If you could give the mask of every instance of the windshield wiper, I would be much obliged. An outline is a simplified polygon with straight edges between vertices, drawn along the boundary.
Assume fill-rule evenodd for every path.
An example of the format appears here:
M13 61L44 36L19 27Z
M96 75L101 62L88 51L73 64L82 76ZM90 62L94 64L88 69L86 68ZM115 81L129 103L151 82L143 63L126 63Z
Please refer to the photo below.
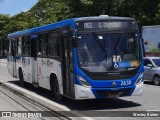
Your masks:
M118 58L117 57L117 53L122 43L124 37L126 37L126 35L124 31L123 32L120 37L119 42L118 40L116 47L115 45L114 51L116 51L116 59L114 67L115 66L116 69L117 65L116 63Z
M104 47L103 45L99 38L98 39L98 35L94 32L92 32L92 34L95 40L98 44L101 49L105 54L105 59L107 63L107 51L105 45L105 39L104 42Z
M117 50L115 51L119 50L120 47L122 43L124 37L126 37L126 36L125 32L123 32L120 37L120 40L118 41L116 46L114 50Z
M92 32L92 34L95 40L96 41L103 52L106 52L106 50L103 45L99 39L97 34L94 32Z

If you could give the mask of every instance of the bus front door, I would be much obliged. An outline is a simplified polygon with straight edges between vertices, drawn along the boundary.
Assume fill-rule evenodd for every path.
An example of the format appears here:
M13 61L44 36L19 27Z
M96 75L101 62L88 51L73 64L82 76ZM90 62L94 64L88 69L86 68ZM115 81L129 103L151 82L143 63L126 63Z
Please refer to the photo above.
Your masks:
M64 53L62 58L62 62L64 69L62 69L63 71L63 90L65 95L69 96L74 98L74 85L73 70L73 51L72 44L72 40L67 37L64 37L63 40L64 44L63 44L64 46L64 50L63 48L62 53Z
M16 48L17 48L17 46L16 47L17 43L16 43L16 40L12 41L12 51L11 54L12 54L11 63L13 64L11 66L12 66L11 68L13 69L11 70L12 72L11 73L12 73L13 77L16 77L18 75L16 74ZM12 70L13 70L13 71Z
M38 77L38 73L37 70L38 72L37 68L38 66L37 59L37 35L32 35L31 38L31 68L32 80L33 86L34 84L37 88L38 86L38 78L37 75Z

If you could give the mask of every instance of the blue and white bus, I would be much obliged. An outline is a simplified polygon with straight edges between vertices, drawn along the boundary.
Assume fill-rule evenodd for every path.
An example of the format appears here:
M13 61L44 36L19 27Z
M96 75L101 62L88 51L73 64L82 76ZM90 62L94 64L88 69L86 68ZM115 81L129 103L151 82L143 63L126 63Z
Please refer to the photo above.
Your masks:
M8 55L8 70L11 75L20 79L21 87L27 82L32 84L37 87L45 88L53 91L54 99L60 100L64 96L78 100L85 99L111 98L135 95L141 95L143 90L143 72L144 70L143 65L142 42L141 43L138 27L136 22L133 18L123 17L99 16L95 17L89 17L75 18L66 20L51 24L9 34L8 37L9 42Z

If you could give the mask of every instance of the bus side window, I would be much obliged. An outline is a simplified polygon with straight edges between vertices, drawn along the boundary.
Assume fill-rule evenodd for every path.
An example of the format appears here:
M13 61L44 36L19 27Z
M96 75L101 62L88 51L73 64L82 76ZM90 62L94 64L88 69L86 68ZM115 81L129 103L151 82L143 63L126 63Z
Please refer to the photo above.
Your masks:
M42 55L43 56L47 56L48 54L48 38L46 33L42 34L40 34L39 37L39 45L38 52L38 56Z
M18 41L17 48L18 46L17 50L18 49L17 51L18 55L22 55L22 38L21 37L17 38L19 39Z
M22 38L23 40L23 55L28 56L30 55L30 36L26 36Z
M39 35L38 42L38 46L37 55L40 56L42 55L42 51L41 47L42 41L41 35Z
M17 37L16 40L15 47L16 47L15 51L15 55L18 55L18 45L19 39Z
M11 54L12 46L12 42L10 38L9 41L8 53Z
M60 39L59 41L59 36L58 32L53 32L48 35L49 41L49 55L52 57L59 57L60 49L60 44L59 43Z
M14 37L11 41L11 55L14 56L15 56L16 52L16 41Z

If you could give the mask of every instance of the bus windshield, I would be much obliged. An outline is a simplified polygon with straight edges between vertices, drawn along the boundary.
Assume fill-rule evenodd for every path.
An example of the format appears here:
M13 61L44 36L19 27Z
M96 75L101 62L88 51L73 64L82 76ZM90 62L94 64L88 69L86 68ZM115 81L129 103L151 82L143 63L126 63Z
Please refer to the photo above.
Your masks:
M77 37L78 38L77 45L78 61L80 68L81 68L89 72L118 72L132 70L136 69L141 63L142 57L141 59L140 50L140 46L138 38L138 34L135 32L131 32L111 33L99 33L93 32L89 34L78 34Z

